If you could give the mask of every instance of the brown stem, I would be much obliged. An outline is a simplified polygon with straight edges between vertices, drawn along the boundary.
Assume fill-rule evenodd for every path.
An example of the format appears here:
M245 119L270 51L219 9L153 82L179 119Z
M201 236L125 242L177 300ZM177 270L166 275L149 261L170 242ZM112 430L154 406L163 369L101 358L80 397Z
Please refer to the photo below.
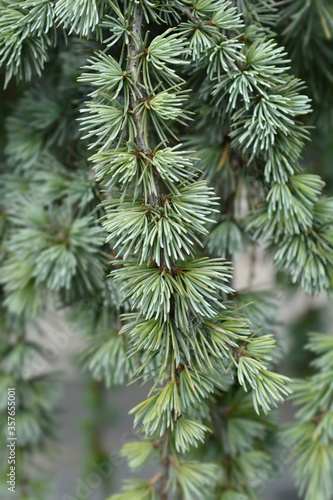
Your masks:
M166 447L164 447L162 459L161 464L161 470L162 468L161 475L159 492L160 500L168 500L167 486L167 482L169 477L169 467L170 463L169 454L169 445L167 441L168 439L168 432L166 432L165 435Z
M180 4L175 4L175 7L185 14L190 21L195 24L197 24L201 21L199 19L195 18L192 14L190 7L187 7Z
M142 114L134 109L140 104L142 97L139 89L139 85L141 82L141 76L139 70L139 59L138 55L142 52L141 37L141 29L143 13L141 3L137 7L134 20L132 26L132 32L134 36L129 45L129 58L130 60L128 69L133 74L135 84L133 90L134 96L130 94L130 109L131 109L136 130L136 134L135 141L140 151L146 156L148 156L150 152L149 144L142 129ZM156 172L154 172L155 188L156 194L151 192L150 199L150 203L154 206L159 205L161 195L159 186L158 184Z
M162 475L161 473L158 473L150 479L150 483L153 487L154 486L158 483L160 482Z
M141 39L141 32L142 16L143 14L141 5L138 5L136 12L134 21L132 25L132 32L134 36L129 45L129 56L130 60L128 69L132 74L134 78L134 82L140 84L139 63L139 59L137 56L142 52ZM142 119L140 113L134 111L135 107L141 102L141 96L138 85L134 85L134 96L131 95L130 102L130 107L132 111L134 121L136 128L136 136L135 141L140 150L148 157L149 151L148 147L144 139L144 135L141 129L142 127Z
M142 99L140 91L141 76L139 70L139 54L142 53L141 36L141 30L143 13L141 4L138 4L132 26L132 30L135 40L132 39L129 46L129 56L130 60L128 70L132 73L134 81L137 85L134 85L133 93L130 97L130 109L133 115L133 119L135 124L136 132L135 142L138 148L147 158L150 152L148 133L144 134L142 124L142 114L135 109L140 103ZM153 485L159 483L159 492L160 500L167 500L168 495L166 489L167 483L169 476L169 456L168 430L161 439L155 442L156 446L160 445L162 449L161 472L157 474L151 480ZM163 202L158 181L158 175L155 169L153 173L155 184L155 193L149 193L149 203L156 207L160 206ZM163 251L161 251L161 268L167 269L166 263ZM170 370L172 370L172 361L170 361ZM176 267L173 263L171 271Z

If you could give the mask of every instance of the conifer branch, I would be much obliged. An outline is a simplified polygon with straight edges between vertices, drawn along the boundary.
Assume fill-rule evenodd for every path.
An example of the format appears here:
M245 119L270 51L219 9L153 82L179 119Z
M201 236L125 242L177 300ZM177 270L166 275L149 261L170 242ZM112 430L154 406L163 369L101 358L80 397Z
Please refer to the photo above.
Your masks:
M133 36L129 45L129 63L128 70L133 74L134 84L133 91L135 99L131 93L130 98L130 105L136 127L136 135L135 140L140 150L147 156L148 156L150 152L145 140L142 125L142 115L134 109L140 104L142 97L139 87L141 80L138 68L140 60L138 56L142 52L141 37L141 29L143 12L141 4L138 4L135 11L131 28Z
M147 159L151 151L149 147L149 137L148 132L144 133L143 126L142 113L136 109L142 100L142 95L139 89L139 85L142 80L139 70L139 56L142 51L141 38L142 34L141 32L143 12L141 4L138 4L134 14L132 27L133 37L129 46L129 70L132 74L135 82L133 89L134 97L130 93L130 105L136 129L136 134L135 141L139 149L145 156L144 162L147 164ZM155 192L149 194L152 206L158 206L160 203L160 199L161 195L156 171L153 169ZM149 164L147 168L151 168Z
M200 20L194 17L190 8L191 7L188 7L177 3L176 2L175 7L186 15L186 17L194 24L196 24L201 21Z
M139 70L139 56L142 51L141 39L142 33L142 21L143 13L141 4L138 4L134 13L132 26L133 38L129 46L129 59L130 57L129 70L132 72L134 81L134 87L133 87L135 99L130 95L130 107L132 111L136 128L136 134L135 141L139 149L146 156L145 163L150 153L148 131L145 135L143 131L142 114L136 109L141 101L142 97L139 89L139 85L142 80ZM169 432L166 430L162 439L166 443L160 446L161 452L161 473L155 477L154 484L160 482L159 490L160 500L167 500L167 492L166 487L169 475L169 462L168 453L165 454L165 445L167 450L170 448L166 441L169 439ZM152 166L155 188L155 192L149 194L152 206L156 207L161 204L161 195L157 177L158 174ZM163 248L160 252L161 269L167 269ZM170 360L168 366L170 372L174 369L173 364L174 364L172 354L170 354ZM175 264L171 264L171 269L175 268Z
M82 367L108 386L123 383L129 378L152 384L148 397L133 409L135 426L141 425L143 440L125 444L122 452L132 470L137 470L154 456L160 459L160 471L149 480L131 478L114 500L155 499L165 500L171 493L187 500L227 500L241 496L255 496L253 478L260 471L260 483L267 481L271 460L263 445L272 424L267 413L290 393L289 379L271 370L276 357L274 334L275 305L270 293L232 293L230 265L223 259L248 248L250 241L263 239L275 247L277 265L310 292L333 288L332 200L322 197L323 181L317 176L303 173L298 161L308 132L305 124L310 107L301 82L289 74L290 63L269 26L276 27L280 12L284 12L286 36L291 40L307 20L296 9L303 0L295 0L295 7L277 9L274 0L231 2L224 0L198 0L182 2L108 2L96 0L6 0L0 3L0 60L7 70L6 82L13 76L27 80L42 71L49 47L57 43L55 27L69 35L69 45L56 51L56 64L62 74L45 71L45 87L36 82L26 88L7 120L6 175L0 187L0 216L4 215L4 241L0 254L5 309L24 318L39 315L49 295L71 309L71 320L87 341L80 358ZM7 339L2 370L8 375L28 343L24 341L13 347ZM82 139L89 142L96 177L89 176L89 152L78 143L80 134L74 123L80 107ZM319 430L326 428L330 411L323 407L308 420ZM315 25L326 37L331 25L327 12L320 13L315 5ZM251 214L238 218L237 203L239 191L245 192ZM195 116L180 146L174 125L188 126L190 116ZM72 84L78 75L77 60L84 69L79 79L80 90ZM94 39L102 42L105 48L97 54ZM189 102L184 80L194 91ZM41 398L44 407L53 408L47 396ZM324 374L312 381L314 393ZM217 185L222 202L220 207L213 188ZM102 189L109 193L101 207ZM177 140L177 146L167 146L171 137ZM115 268L106 280L110 261ZM151 23L153 27L143 36L144 27ZM303 480L301 460L297 476ZM208 439L212 455L205 454ZM79 96L89 94L85 104ZM207 248L200 252L205 237ZM106 242L99 220L107 234Z

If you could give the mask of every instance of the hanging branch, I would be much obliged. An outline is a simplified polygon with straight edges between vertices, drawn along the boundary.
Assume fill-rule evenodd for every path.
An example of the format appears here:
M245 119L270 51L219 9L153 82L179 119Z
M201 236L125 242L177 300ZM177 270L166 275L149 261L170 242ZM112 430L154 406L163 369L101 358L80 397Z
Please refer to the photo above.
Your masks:
M153 385L148 398L132 410L135 415L134 426L140 423L147 440L139 443L128 443L122 451L133 468L140 467L156 449L160 450L161 472L141 486L146 492L158 492L161 500L167 500L167 487L182 491L187 497L187 477L193 475L197 484L196 497L215 488L216 464L208 462L201 463L187 459L184 453L204 440L205 433L210 430L202 416L201 406L223 383L223 373L231 371L229 365L235 367L234 374L246 391L251 388L255 410L267 410L289 392L285 385L287 379L267 369L268 355L275 343L272 337L255 337L249 323L223 300L232 291L228 283L231 277L228 264L222 259L194 258L193 244L201 244L198 234L207 234L206 224L216 202L214 194L205 181L197 180L189 153L161 145L173 134L168 121L186 123L182 104L186 97L179 86L181 79L173 68L189 49L188 42L178 34L169 31L150 40L141 36L143 16L148 19L143 4L139 3L123 30L128 38L129 63L126 71L110 56L101 54L93 59L80 79L113 93L107 97L97 90L91 93L92 99L87 105L88 116L83 117L83 129L88 131L86 137L97 137L92 145L100 149L93 157L99 180L106 182L109 188L122 184L124 192L120 199L105 202L106 216L104 225L117 252L116 257L131 258L111 273L135 311L125 315L121 333L129 338L131 357L136 359L138 379L152 380ZM240 17L232 7L222 14L214 13L214 24L204 22L201 26L211 34L213 43L218 36L218 26L237 26ZM163 142L152 151L148 129L150 125ZM158 179L159 175L167 190L161 194ZM116 12L125 26L127 13ZM128 107L117 100L121 92ZM139 486L133 481L127 487L136 490ZM119 24L115 23L113 30L115 38ZM113 142L117 144L116 149L109 149ZM128 189L131 194L130 198L124 197ZM119 498L126 498L126 490ZM160 82L160 86L153 85L156 80Z
M117 499L166 499L167 490L187 500L205 500L252 491L250 472L263 469L268 457L256 452L256 461L244 459L244 448L259 451L253 441L263 439L263 426L241 430L241 438L228 442L228 465L217 466L219 455L206 457L202 448L196 458L192 450L204 443L212 429L211 411L221 390L226 397L231 383L239 385L240 408L257 419L279 403L289 392L288 379L271 370L271 356L275 342L271 330L260 332L263 323L252 327L246 312L233 305L230 286L231 270L221 252L219 258L198 257L203 238L215 238L215 248L229 249L230 233L239 249L237 225L208 234L208 227L218 206L214 191L204 179L222 178L236 154L242 157L242 170L249 184L259 184L252 202L253 218L243 228L243 234L270 241L276 248L276 262L309 291L331 289L333 264L331 201L321 197L323 185L319 177L302 173L298 161L308 131L299 116L309 113L309 103L298 80L289 75L289 62L262 18L277 12L274 1L268 0L260 13L255 5L243 2L241 7L224 0L196 1L175 5L170 2L110 2L66 0L53 2L35 1L1 3L0 30L2 64L7 64L8 77L28 78L42 70L55 26L63 26L66 32L97 40L110 29L104 50L88 58L79 81L91 87L87 104L82 106L82 138L88 140L97 179L107 191L103 223L107 236L106 244L91 209L99 202L82 188L77 176L54 178L45 166L42 182L31 180L31 193L38 193L39 206L34 199L18 203L9 179L4 180L10 194L10 232L2 271L7 307L16 312L39 312L46 291L75 302L89 294L99 299L89 303L94 316L96 304L104 322L102 332L90 342L82 357L86 368L109 384L122 383L128 377L152 384L148 397L132 410L145 438L141 441L126 444L123 451L133 471L138 469L151 457L158 456L161 470L150 480L130 479ZM8 122L8 163L21 171L35 167L45 150L54 159L63 153L56 140L63 135L62 108L35 86L20 99L20 109ZM181 74L195 91L189 105L195 119L184 146L179 144L174 124L188 125L187 94ZM220 469L240 470L243 458L242 481L234 477L222 484ZM117 263L105 284L105 251ZM125 312L120 336L111 326L123 305ZM37 118L30 125L32 110L35 117L47 115L47 141ZM153 28L142 38L143 24L159 23L157 37ZM232 197L221 208L232 217L234 201ZM228 134L228 149L221 153L222 131ZM121 56L118 62L107 49L116 44ZM66 171L66 147L60 171ZM115 299L118 305L111 315L108 309ZM169 138L177 139L177 146L168 147ZM216 163L210 150L217 146ZM70 198L70 217L64 208ZM32 62L36 53L40 56L34 68ZM190 70L181 72L185 64L191 64ZM103 322L92 322L97 331ZM61 93L56 85L53 98ZM202 178L195 168L197 160Z
M149 147L149 136L146 131L146 138L143 131L142 114L136 110L142 99L142 96L139 89L139 85L142 80L139 68L140 61L139 56L142 52L141 37L142 21L143 13L141 4L138 4L134 13L132 28L133 37L129 47L129 71L132 72L134 84L133 90L134 96L131 93L130 100L130 108L133 114L136 131L135 141L139 149L147 159L151 151ZM156 476L150 481L152 485L160 485L158 490L159 492L160 500L167 500L167 491L166 487L169 476L169 446L168 441L170 432L166 431L159 445L161 450L161 473ZM155 185L155 193L148 193L152 206L157 207L161 204L161 196L160 189L157 178L157 173L152 166ZM161 248L161 264L160 269L166 270L164 252ZM172 355L170 355L170 360L168 366L168 370L170 373L174 371L174 364ZM171 264L171 273L176 267L172 262Z
M139 70L139 64L140 62L139 55L142 51L141 38L141 34L142 18L143 14L141 4L136 7L136 10L133 16L133 20L131 28L133 36L129 45L129 63L128 70L132 73L134 82L133 90L133 94L130 94L130 106L133 116L136 128L136 132L135 141L140 149L146 157L150 153L148 144L146 143L143 131L142 122L142 114L134 109L140 104L142 97L139 88L139 83L141 83L141 76Z

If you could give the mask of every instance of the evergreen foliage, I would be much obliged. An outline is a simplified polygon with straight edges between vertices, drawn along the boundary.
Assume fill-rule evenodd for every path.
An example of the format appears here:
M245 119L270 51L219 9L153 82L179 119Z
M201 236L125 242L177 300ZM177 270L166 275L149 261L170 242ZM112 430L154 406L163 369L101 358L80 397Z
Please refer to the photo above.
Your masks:
M317 498L321 500L330 498L332 491L332 472L333 468L332 439L332 408L333 340L331 335L327 335L315 333L310 335L307 347L316 355L312 363L317 373L303 380L297 380L294 385L294 401L300 407L296 414L296 422L292 424L284 432L284 438L287 443L292 443L292 456L296 456L296 460L293 464L292 468L301 492L306 500Z
M310 96L300 76L310 81L310 69L299 66L309 45L318 56L311 72L318 70L324 82L329 79L328 44L333 24L331 7L324 2L297 2L278 5L274 0L191 0L167 1L55 0L0 0L0 61L5 70L5 87L21 80L18 99L6 120L5 173L1 180L1 281L6 315L11 315L5 326L2 373L6 381L16 373L15 386L25 389L21 429L22 453L30 452L48 438L56 394L47 375L36 381L22 375L16 364L36 348L21 334L7 333L8 321L20 325L19 333L52 302L67 308L69 320L87 343L79 357L82 367L109 387L131 380L147 384L147 398L132 409L134 424L143 434L143 440L126 444L121 452L134 472L154 458L159 470L153 478L128 480L112 500L167 500L169 492L173 498L208 500L246 500L258 498L256 491L274 471L269 441L277 425L269 412L291 393L290 379L276 371L275 304L270 294L234 292L231 262L237 253L262 240L273 254L276 266L307 293L331 292L333 283L333 208L320 175L303 171L301 153L310 136ZM332 475L332 419L330 415L332 380L332 343L328 336L311 336L310 348L318 355L315 365L320 373L295 385L295 396L302 408L286 436L297 441L295 474L306 500L330 500ZM309 85L315 103L326 90L325 84ZM298 34L309 21L308 10L316 14L304 37ZM25 497L35 499L44 494L42 489ZM23 484L33 487L33 481L26 477ZM279 39L287 41L285 50Z

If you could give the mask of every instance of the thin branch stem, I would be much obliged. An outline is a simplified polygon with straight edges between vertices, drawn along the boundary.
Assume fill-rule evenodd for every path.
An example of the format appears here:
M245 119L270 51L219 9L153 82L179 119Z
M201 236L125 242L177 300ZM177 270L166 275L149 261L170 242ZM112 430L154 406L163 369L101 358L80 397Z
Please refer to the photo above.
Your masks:
M130 108L132 112L136 130L136 134L135 141L140 151L147 157L150 153L148 134L145 136L142 124L142 114L135 109L141 101L142 97L139 89L139 85L141 82L141 75L139 71L139 55L142 51L141 38L141 29L143 13L140 3L137 7L134 21L132 25L132 32L134 36L129 46L129 56L130 60L128 70L131 71L137 85L134 85L134 96L130 94ZM153 173L155 184L155 189L156 193L150 193L150 203L154 206L158 206L160 203L161 195L156 172Z
M196 24L201 21L200 20L194 17L192 14L190 7L187 7L177 3L176 2L175 7L185 14L190 21L195 24Z
M138 56L142 50L141 41L141 27L143 14L141 5L138 5L136 12L134 21L132 26L132 30L134 37L131 41L129 47L129 56L130 60L128 69L132 74L136 83L140 84L139 61ZM142 129L142 118L140 113L134 110L141 100L141 95L139 89L139 85L134 85L134 96L130 95L130 107L132 111L134 121L136 128L136 136L135 141L140 150L148 157L149 149L145 141Z
M160 481L159 492L160 500L167 500L168 498L167 488L167 484L169 476L169 470L170 462L169 451L170 447L169 442L169 433L167 430L164 436L164 444L162 453L161 468L161 477Z
M130 60L128 69L132 72L133 78L137 85L134 85L133 95L130 96L130 108L133 114L133 118L136 129L136 135L135 142L140 151L147 157L150 153L149 140L148 133L144 134L142 123L142 117L141 113L137 111L137 105L141 102L142 98L139 88L141 81L141 75L139 69L139 55L142 51L141 36L142 19L143 15L142 6L138 4L134 16L134 21L132 25L132 32L134 36L129 46L129 56ZM168 497L166 487L169 476L169 459L168 455L169 445L169 433L168 429L162 437L161 448L163 446L161 458L161 472L152 478L152 485L159 483L159 492L160 500L167 500ZM158 206L162 204L162 199L156 171L154 171L155 193L150 193L149 198L149 202L154 206ZM163 250L161 250L161 268L166 269L167 267ZM170 370L172 370L173 359L171 355L170 364Z

